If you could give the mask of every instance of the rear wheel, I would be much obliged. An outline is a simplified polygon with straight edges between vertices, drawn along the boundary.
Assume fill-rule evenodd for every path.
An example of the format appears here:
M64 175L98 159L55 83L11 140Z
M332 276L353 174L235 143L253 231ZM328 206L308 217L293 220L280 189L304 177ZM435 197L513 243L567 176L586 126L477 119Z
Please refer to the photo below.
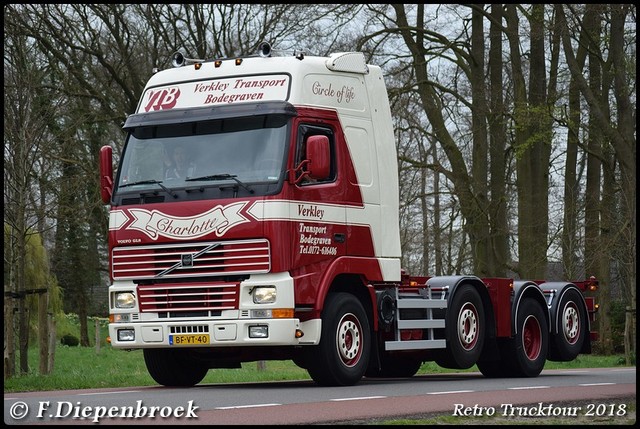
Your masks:
M487 361L481 362L477 362L477 366L480 371L485 377L490 378L496 378L505 377L508 375L505 371L504 363L501 361Z
M547 321L544 314L542 306L535 300L531 298L524 298L520 305L517 317L517 331L512 343L512 358L510 361L513 371L513 376L520 377L534 377L540 374L545 364L548 349L549 335Z
M485 317L481 298L477 290L468 284L458 286L447 313L445 326L447 342L447 348L435 362L439 365L446 368L465 369L469 368L477 362L482 352L485 336Z
M363 376L368 366L371 346L369 323L364 308L358 299L351 294L343 293L328 294L322 314L322 325L320 342L318 346L307 348L304 362L310 376L317 384L325 386L343 386L356 384Z
M508 360L510 355L509 351L511 348L511 341L504 342L499 340L496 346L499 357L495 360L479 360L477 363L477 367L484 376L488 378L497 378L513 376L513 370L509 364Z
M570 361L576 358L582 349L587 333L587 324L586 313L581 301L581 294L575 289L568 289L562 296L558 305L559 310L557 324L559 324L557 333L553 334L551 338L549 358L558 361Z
M143 353L146 366L149 373L156 382L162 385L172 387L190 387L196 385L204 378L209 369L201 363L189 357L189 351L185 349L180 350L168 349L144 349Z
M484 361L477 362L477 366L483 375L488 378L509 377L534 377L540 374L545 365L549 340L548 324L544 314L543 307L535 299L525 297L519 305L516 323L516 333L513 338L498 343L498 351L500 356L498 360Z

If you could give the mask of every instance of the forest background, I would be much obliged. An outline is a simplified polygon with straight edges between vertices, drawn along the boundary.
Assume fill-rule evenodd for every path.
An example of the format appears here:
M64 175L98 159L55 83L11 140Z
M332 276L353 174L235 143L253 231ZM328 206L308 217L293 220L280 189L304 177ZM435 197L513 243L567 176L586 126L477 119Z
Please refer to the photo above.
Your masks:
M213 59L255 55L261 42L269 41L275 55L292 55L296 51L315 56L344 51L363 51L368 62L382 67L388 88L397 139L403 267L414 275L472 274L481 277L511 277L524 279L583 280L594 275L599 281L596 353L624 352L628 364L636 361L636 6L631 4L415 4L183 4L7 4L4 13L4 379L29 372L27 356L30 341L39 340L41 374L52 369L56 319L73 312L80 318L80 345L89 346L90 317L107 315L108 261L107 242L108 212L99 195L98 153L103 144L112 146L117 158L124 145L123 121L135 110L143 88L155 68L170 68L173 53L183 48L188 58Z

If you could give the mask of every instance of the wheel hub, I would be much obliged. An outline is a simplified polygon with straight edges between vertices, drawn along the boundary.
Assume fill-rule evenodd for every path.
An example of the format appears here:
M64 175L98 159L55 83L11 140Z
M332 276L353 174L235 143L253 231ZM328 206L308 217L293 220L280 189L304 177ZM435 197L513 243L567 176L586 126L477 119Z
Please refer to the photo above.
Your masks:
M523 346L526 356L531 360L537 359L541 351L542 345L542 335L540 326L538 321L534 316L529 316L525 321L523 329L522 338Z
M458 337L463 347L468 350L472 349L476 344L478 336L478 318L476 308L471 304L466 304L461 310L458 319Z
M571 305L567 305L563 312L563 329L564 335L566 339L569 343L573 344L577 341L580 327L579 321L579 317L577 309Z
M361 336L360 327L352 317L345 316L339 325L339 328L337 334L337 346L340 356L344 363L351 366L356 363L359 358L361 351Z

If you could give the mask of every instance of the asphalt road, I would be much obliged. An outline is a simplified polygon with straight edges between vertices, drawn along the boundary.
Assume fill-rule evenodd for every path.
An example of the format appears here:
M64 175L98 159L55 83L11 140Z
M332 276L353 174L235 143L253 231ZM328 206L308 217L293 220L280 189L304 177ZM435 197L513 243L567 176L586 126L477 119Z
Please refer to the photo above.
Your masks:
M346 387L320 387L309 381L227 384L204 384L192 388L136 387L125 389L109 389L16 393L4 394L4 424L189 424L241 425L322 424L371 420L430 413L446 413L464 419L481 416L514 417L534 414L542 418L563 414L590 418L625 416L628 411L620 398L636 397L636 367L569 370L545 370L537 378L488 379L477 373L420 375L409 379L363 379L358 385Z

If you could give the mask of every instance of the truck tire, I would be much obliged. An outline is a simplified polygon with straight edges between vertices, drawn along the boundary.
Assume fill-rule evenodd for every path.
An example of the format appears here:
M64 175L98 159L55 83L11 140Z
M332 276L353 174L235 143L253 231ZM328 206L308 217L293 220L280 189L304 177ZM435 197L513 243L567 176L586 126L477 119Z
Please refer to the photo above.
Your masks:
M586 313L581 301L581 294L575 289L569 289L562 295L561 300L558 304L559 313L558 318L554 323L559 323L558 333L552 334L551 339L549 353L549 359L556 361L570 361L576 358L582 349L588 331Z
M304 350L296 350L291 358L292 362L297 366L302 369L307 369L308 365L307 361L308 357L307 358L308 354L304 352L306 351Z
M456 290L447 312L445 329L447 341L447 347L436 360L437 365L447 368L464 369L472 367L478 360L483 350L486 329L484 308L478 291L472 286L467 283L459 286Z
M391 355L388 353L382 352L380 365L380 369L376 368L369 368L364 375L369 378L394 377L399 377L406 378L413 377L419 370L422 364L422 360L405 356Z
M304 360L309 374L316 383L323 386L344 386L356 384L364 375L369 362L371 344L369 322L364 309L359 300L351 294L345 293L328 294L322 313L322 326L320 343L316 346L307 348L307 355Z
M208 371L207 367L200 363L196 362L188 357L188 350L160 349L143 349L145 363L148 371L152 378L159 384L170 387L190 387L196 385L204 378Z
M506 377L507 375L504 362L500 360L495 361L478 361L476 365L485 378L497 378Z
M520 304L517 316L517 332L511 343L511 349L512 357L506 361L510 364L506 376L523 377L533 377L538 376L544 367L546 360L548 350L549 334L547 322L541 304L531 298L524 298Z
M499 357L494 360L480 360L476 363L478 368L483 375L488 378L500 378L509 377L514 375L514 371L509 364L509 359L511 359L513 354L509 352L512 350L511 340L503 341L505 340L499 340L496 346Z

